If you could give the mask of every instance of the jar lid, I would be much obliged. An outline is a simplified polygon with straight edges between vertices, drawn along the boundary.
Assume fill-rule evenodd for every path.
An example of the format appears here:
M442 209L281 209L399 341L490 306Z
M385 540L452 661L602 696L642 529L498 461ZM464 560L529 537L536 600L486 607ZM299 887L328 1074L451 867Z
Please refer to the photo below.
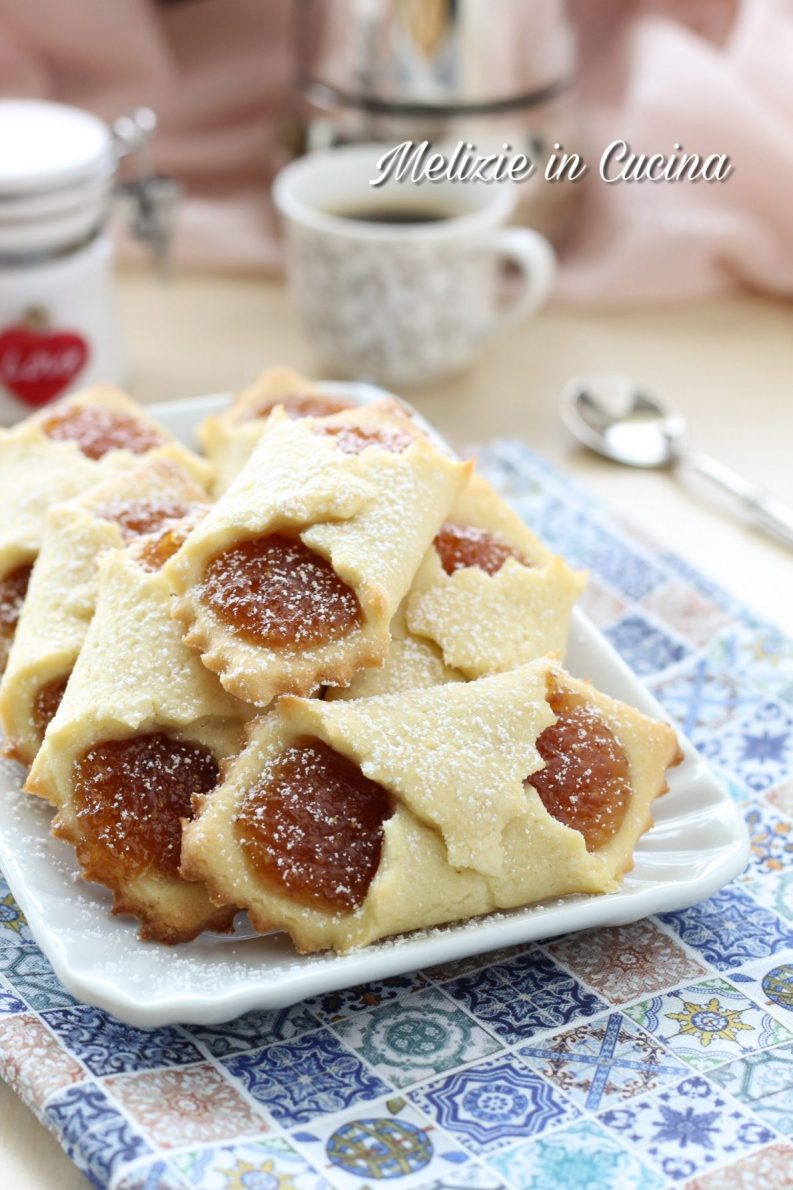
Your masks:
M4 99L0 101L0 199L13 197L68 187L109 175L115 170L116 160L111 132L104 122L90 113L73 106L38 100Z

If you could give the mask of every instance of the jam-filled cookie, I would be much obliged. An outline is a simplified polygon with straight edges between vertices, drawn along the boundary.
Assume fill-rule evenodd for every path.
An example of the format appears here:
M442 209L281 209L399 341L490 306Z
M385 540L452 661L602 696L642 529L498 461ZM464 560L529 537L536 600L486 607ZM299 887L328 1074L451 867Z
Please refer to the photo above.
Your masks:
M108 385L99 385L56 401L9 431L12 436L23 427L32 426L50 443L77 450L82 457L97 463L105 463L107 469L132 466L143 456L151 457L161 455L178 463L205 489L212 482L212 467L206 460L178 443L171 432L149 414L145 408L120 390Z
M199 438L206 446L211 436L210 427L216 423L238 424L250 421L266 419L275 407L280 405L291 419L298 419L304 417L325 417L349 408L355 403L339 395L326 393L314 383L292 369L284 366L275 366L267 369L250 385L235 396L226 410L215 418L206 418L199 429Z
M417 574L406 601L406 625L413 634L433 641L440 649L445 663L470 679L510 669L547 654L564 655L572 607L585 585L585 574L573 572L564 560L550 552L482 477L473 475L435 538Z
M205 879L215 900L245 906L258 930L286 929L302 952L328 948L344 950L390 935L572 893L600 893L614 890L630 865L637 840L651 823L651 802L666 789L666 769L680 758L673 730L571 677L546 658L507 673L392 695L332 703L288 697L254 725L246 747L185 829L181 863L186 876Z
M211 469L208 463L176 443L169 433L119 390L105 386L99 386L58 401L9 430L0 429L0 673L4 669L34 561L41 544L48 508L57 501L67 500L113 474L138 462L143 455L162 454L179 462L203 485L211 481Z
M204 929L229 929L234 911L214 907L203 884L185 882L179 875L182 820L191 816L193 795L211 791L219 777L221 763L240 748L248 708L233 699L184 644L169 611L170 592L147 547L151 539L140 537L125 550L110 550L100 559L97 608L66 689L29 774L26 790L49 800L58 808L53 832L74 844L84 875L113 889L115 913L131 914L141 921L141 937L170 943L189 940Z
M407 598L400 606L391 623L391 640L383 666L361 670L347 687L329 687L323 692L326 700L366 698L382 694L401 693L408 690L429 687L452 681L465 681L464 675L458 670L446 665L439 647L429 638L416 636L408 630L405 619Z
M340 396L325 393L313 383L288 367L273 367L265 371L249 386L237 394L227 409L219 415L206 418L198 428L199 441L215 470L214 494L218 497L228 488L246 462L261 434L263 423L276 406L282 406L288 418L325 417L351 407L355 403Z
M264 424L262 436L242 473L164 569L175 593L174 614L184 626L186 642L201 653L204 664L219 674L224 687L235 695L264 707L281 692L308 694L321 684L346 685L360 668L381 664L389 647L389 625L425 553L466 480L470 468L438 451L407 416L398 416L391 408L372 405L321 419L292 420L278 408Z
M6 736L6 751L27 765L33 761L47 725L54 714L83 643L96 604L98 559L106 549L121 548L132 539L142 538L153 561L166 549L175 550L208 506L208 496L180 466L162 457L145 457L135 465L92 487L80 496L49 508L41 546L18 622L5 673L0 682L0 717Z
M572 606L586 584L585 574L572 571L562 559L550 552L481 476L473 474L444 522L422 562L400 612L386 664L375 674L360 674L347 689L331 692L331 697L353 698L435 684L439 681L470 679L504 671L549 654L564 657Z

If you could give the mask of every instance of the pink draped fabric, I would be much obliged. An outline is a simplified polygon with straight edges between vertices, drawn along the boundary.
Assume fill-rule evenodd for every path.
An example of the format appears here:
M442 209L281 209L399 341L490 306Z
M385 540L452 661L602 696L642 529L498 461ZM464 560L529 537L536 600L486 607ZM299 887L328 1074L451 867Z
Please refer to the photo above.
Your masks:
M697 297L744 287L790 297L793 291L793 1L759 0L628 4L614 1L593 5L581 0L574 11L581 22L588 137L594 160L615 137L627 140L635 151L671 153L676 141L692 152L729 154L735 170L726 183L605 184L596 178L588 181L578 221L566 251L557 292L558 299L574 303L652 301ZM599 27L591 20L597 10Z
M181 210L174 244L177 263L197 268L272 273L280 267L280 254L267 185L286 155L278 142L288 115L293 74L290 0L195 0L161 5L149 0L0 0L0 93L56 99L88 108L109 121L132 106L148 105L158 113L159 125L154 145L156 167L181 179L189 195Z
M793 289L793 0L572 0L568 7L579 34L588 161L595 167L585 183L576 225L564 252L557 294L560 301L582 304L669 300L748 288L789 296ZM188 195L177 226L176 257L183 266L265 273L279 268L280 254L267 185L286 156L283 144L293 113L292 7L288 0L193 0L158 5L151 0L0 0L0 90L3 94L48 97L82 105L109 119L131 105L148 104L161 116L155 154L158 167L183 179ZM616 137L628 140L636 151L670 153L676 141L689 151L729 153L736 169L726 184L602 184L595 169L603 147Z

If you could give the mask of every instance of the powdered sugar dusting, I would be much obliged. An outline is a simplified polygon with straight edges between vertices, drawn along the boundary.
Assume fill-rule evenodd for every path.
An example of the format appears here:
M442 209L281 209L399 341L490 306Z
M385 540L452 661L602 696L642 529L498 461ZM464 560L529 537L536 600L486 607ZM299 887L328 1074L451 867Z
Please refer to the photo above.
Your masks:
M349 909L362 904L380 861L383 823L392 811L386 790L364 777L357 765L316 739L288 747L274 760L269 761L243 799L235 816L235 830L246 858L265 880L273 880L298 899L328 909Z
M80 839L78 854L83 864L89 864L95 878L129 877L152 868L167 875L177 876L181 849L181 819L192 817L192 796L212 790L218 778L218 762L207 748L156 732L124 739L96 742L74 764L74 804Z
M392 453L400 453L410 446L415 437L396 425L359 426L351 424L343 425L329 425L319 422L314 432L331 437L340 451L349 454L359 454L368 448L377 447Z
M449 575L462 568L477 567L490 575L496 574L510 556L525 565L530 565L516 550L497 536L480 527L446 522L438 532L434 544L444 570Z
M555 692L550 700L557 720L538 737L537 747L545 766L529 778L548 812L555 818L583 834L588 850L594 851L608 843L622 824L632 796L629 761L623 748L599 712L580 698L567 693Z
M246 541L224 552L209 563L200 589L203 598L223 623L249 640L274 648L306 648L342 638L361 622L361 611L355 592L342 581L326 559L308 549L299 539L272 534Z
M74 403L54 413L41 422L41 428L46 435L54 440L75 442L88 458L98 460L112 450L124 449L136 454L142 454L164 443L165 439L156 427L116 410L99 405L82 405Z

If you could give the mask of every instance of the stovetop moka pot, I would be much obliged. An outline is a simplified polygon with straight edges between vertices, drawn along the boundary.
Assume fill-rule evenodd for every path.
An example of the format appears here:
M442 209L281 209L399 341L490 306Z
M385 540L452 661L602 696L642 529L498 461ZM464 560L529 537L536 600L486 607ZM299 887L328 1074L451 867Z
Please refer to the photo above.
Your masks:
M407 140L452 143L463 140L482 152L500 151L506 142L515 152L527 153L541 168L556 142L569 151L582 151L575 88L577 57L574 37L562 0L386 0L298 0L296 33L307 150L343 143L375 141L394 144ZM522 185L517 216L559 242L567 228L581 184L545 184L539 167L536 175Z

